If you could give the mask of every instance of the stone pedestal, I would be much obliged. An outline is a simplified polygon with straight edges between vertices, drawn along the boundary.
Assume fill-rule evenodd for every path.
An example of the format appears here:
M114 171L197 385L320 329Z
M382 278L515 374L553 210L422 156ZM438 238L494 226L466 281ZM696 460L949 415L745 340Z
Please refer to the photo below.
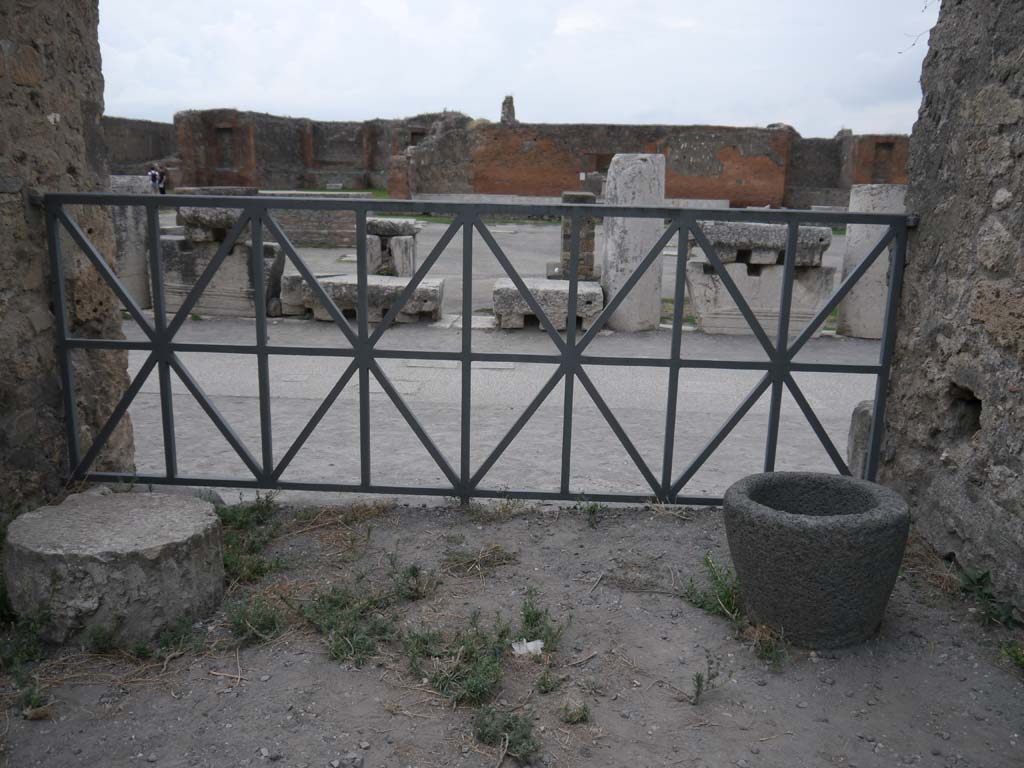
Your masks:
M853 287L837 308L837 330L841 335L870 339L880 339L882 335L888 285L889 255L888 250L877 258L872 266ZM906 185L855 185L851 187L849 211L853 213L870 213L903 214L905 210ZM870 252L884 234L887 227L852 223L847 229L842 276L844 280Z
M865 400L857 404L852 413L847 445L847 464L853 477L862 479L866 469L874 402L870 400Z
M562 280L558 281L527 277L524 282L548 318L558 330L566 330L568 316L569 282ZM523 328L525 316L533 316L533 312L510 278L502 278L495 281L492 297L495 319L499 327L504 329ZM580 319L583 330L588 328L604 307L602 289L595 282L578 283L576 316Z
M151 290L148 263L147 216L145 206L112 206L111 210L116 248L116 271L127 292L141 308L151 307ZM142 195L151 194L151 186L147 176L110 176L111 192L123 194Z
M425 278L419 283L411 296L396 317L397 323L415 323L423 316L433 320L440 320L443 300L443 278ZM409 283L409 278L392 276L368 275L367 280L368 308L368 321L379 322L397 301ZM351 313L358 313L358 279L355 273L317 279L320 285L340 310ZM314 319L324 321L332 321L330 314L314 296L311 288L304 282L302 288L305 306L312 310Z
M606 292L607 300L612 300L665 231L662 219L646 219L605 217L601 283ZM605 203L614 206L664 206L665 176L665 157L658 154L618 154L613 158L608 171L605 192ZM660 254L609 319L608 328L619 331L639 331L657 328L660 322L661 304L662 258Z
M595 270L595 218L588 216L581 219L579 234L579 256L577 277L581 280L593 280L599 276L599 270ZM572 230L571 217L563 216L561 224L561 252L557 270L549 270L548 278L569 279L571 266L571 238ZM585 204L594 205L597 201L596 194L588 191L568 191L562 193L561 202L568 204Z
M70 496L59 506L44 507L21 515L10 524L4 546L4 574L11 606L20 615L40 618L44 639L59 643L97 631L108 632L114 644L123 646L150 641L160 630L185 616L198 618L212 613L222 598L224 574L220 523L211 503L193 497L178 495L120 493L101 495L89 493Z
M783 265L788 236L788 225L740 222L706 221L700 223L701 229L720 260L724 263L744 263L766 266ZM823 252L831 245L832 231L827 227L801 226L798 230L796 257L796 266L821 266ZM706 255L690 236L690 257L707 261Z
M251 244L238 241L224 260L199 298L192 311L198 315L247 317L255 317L254 285L250 267ZM187 238L166 238L163 244L163 252L166 304L168 314L177 311L195 283L215 256L220 246L220 241L192 241ZM284 265L284 255L277 243L263 243L264 282L267 302L279 296Z
M416 246L416 236L423 225L413 219L368 218L367 226L368 273L405 277L413 276L417 267Z

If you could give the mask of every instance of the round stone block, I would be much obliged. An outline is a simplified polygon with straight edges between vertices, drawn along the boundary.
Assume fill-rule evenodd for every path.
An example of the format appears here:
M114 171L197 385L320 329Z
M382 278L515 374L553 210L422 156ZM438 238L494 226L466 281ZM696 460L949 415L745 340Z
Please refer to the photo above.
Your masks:
M770 626L795 645L810 648L835 648L862 642L878 630L901 563L909 529L909 514L906 502L892 490L870 482L837 475L794 472L776 472L747 476L730 487L725 494L723 508L729 547L738 578L744 609L753 622Z
M106 495L80 494L69 496L61 505L45 507L21 515L10 524L4 547L4 574L11 605L18 614L40 618L44 638L59 644L97 627L110 633L115 644L124 646L150 641L161 629L184 616L199 618L212 612L222 600L224 573L220 522L211 503L188 495L119 493Z

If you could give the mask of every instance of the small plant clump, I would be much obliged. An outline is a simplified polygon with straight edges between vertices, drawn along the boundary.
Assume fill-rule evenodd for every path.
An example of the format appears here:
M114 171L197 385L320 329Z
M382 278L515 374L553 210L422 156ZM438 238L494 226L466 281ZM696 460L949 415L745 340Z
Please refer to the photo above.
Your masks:
M1003 645L1001 649L1003 656L1013 664L1019 671L1024 672L1024 643L1016 642L1014 643L1007 643Z
M536 689L540 694L545 695L558 689L561 685L561 680L556 676L551 674L550 670L545 670L538 678L535 685Z
M719 565L710 554L706 552L703 562L710 589L700 589L691 577L681 596L693 605L710 614L722 616L736 623L740 621L741 615L738 581L734 573L729 568Z
M745 633L752 642L752 647L757 658L768 663L772 669L778 671L781 667L788 654L786 641L781 633L765 625L750 625Z
M691 681L692 685L690 694L683 694L684 698L693 706L698 705L705 694L716 687L718 678L720 674L720 661L706 650L705 669L694 674Z
M965 567L961 574L961 590L977 599L979 606L978 619L985 625L995 625L1011 628L1015 626L1024 624L1024 620L1011 603L998 600L992 590L992 582L990 570L981 571Z
M94 653L103 654L111 652L114 648L114 632L110 627L104 626L92 626L86 633L85 640L85 644L88 649Z
M229 583L238 582L246 583L259 580L278 564L274 561L269 561L260 554L276 533L276 527L271 522L275 509L274 494L258 495L254 501L217 509L223 528L223 539L225 576Z
M461 576L482 575L500 566L514 563L518 561L518 554L507 550L497 544L491 544L478 550L473 550L466 548L450 549L446 551L442 559L442 567L445 573Z
M589 527L593 529L597 528L600 519L608 509L605 505L595 502L588 502L583 498L576 502L575 511L586 519Z
M501 712L491 707L483 707L473 719L473 734L481 743L499 748L502 754L511 756L521 763L527 763L541 747L540 743L533 734L532 722L528 717L509 712Z
M426 630L407 636L405 646L410 668L414 673L423 674L423 663L428 658L433 659L433 667L428 677L431 688L457 704L477 705L490 700L496 692L501 680L502 671L501 662L511 642L511 627L499 618L489 630L481 627L479 613L473 612L467 627L448 637Z
M590 721L591 714L589 707L586 703L567 703L562 708L560 712L560 718L562 722L571 725L586 723Z
M547 607L541 606L538 601L539 592L531 586L527 591L520 610L521 623L519 635L529 641L538 639L544 642L543 652L550 653L557 649L563 635L570 623L570 619L558 624L553 620Z
M261 595L255 595L246 600L237 602L228 609L228 619L231 632L244 644L266 642L271 640L282 632L285 626L285 620L280 610Z

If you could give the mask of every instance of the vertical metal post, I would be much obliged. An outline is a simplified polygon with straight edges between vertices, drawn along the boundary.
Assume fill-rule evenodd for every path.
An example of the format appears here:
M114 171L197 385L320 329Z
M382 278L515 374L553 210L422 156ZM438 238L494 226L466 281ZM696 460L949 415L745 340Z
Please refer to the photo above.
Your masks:
M159 209L158 200L146 202L147 232L151 294L156 334L155 351L158 362L159 390L165 463L165 473L168 478L177 477L176 443L173 408L173 393L169 366L171 340L167 335L167 325L160 236Z
M886 398L893 351L895 343L896 326L906 254L908 233L905 221L898 226L894 252L891 252L886 309L883 327L879 362L880 370L877 376L872 417L872 421L864 477L868 480L876 482L881 442L884 431Z
M777 334L774 354L771 363L772 386L764 467L765 472L774 472L775 466L784 381L788 366L787 347L793 283L794 279L798 233L798 223L791 220L788 224L787 241L784 262L783 281L780 296Z
M462 388L461 394L460 487L460 498L463 505L469 502L471 487L471 472L470 457L472 373L471 365L472 343L471 331L472 327L472 266L473 220L467 219L463 227L462 272L461 382Z
M366 208L360 208L356 212L357 268L358 348L355 355L359 361L359 402L361 486L367 489L371 481L371 470L369 392L370 356L371 352L368 340L368 297L367 274L368 270Z
M51 264L52 291L57 333L56 345L60 368L65 420L69 473L79 466L81 458L74 374L71 348L67 344L69 326L67 316L66 290L60 244L60 235L57 217L61 204L47 203L46 208L46 226Z
M263 209L257 208L250 211L251 221L251 243L250 266L252 278L256 319L256 335L262 456L262 473L264 481L269 481L272 476L274 468L272 441L272 423L270 397L269 355L267 351L268 338L266 308L266 293L264 267L262 227Z
M685 272L688 256L688 240L692 217L686 215L679 223L673 311L672 332L663 457L662 480L662 501L670 503L675 495L672 491L675 432L677 412L678 386L680 367L681 342L683 307L685 296Z
M578 299L578 274L580 257L581 217L579 210L574 209L571 214L569 290L566 320L566 353L563 353L563 362L566 366L563 411L563 421L560 492L568 495L571 467L572 425L575 372L575 366L578 360L575 347L576 339L576 326ZM567 367L571 362L572 368Z

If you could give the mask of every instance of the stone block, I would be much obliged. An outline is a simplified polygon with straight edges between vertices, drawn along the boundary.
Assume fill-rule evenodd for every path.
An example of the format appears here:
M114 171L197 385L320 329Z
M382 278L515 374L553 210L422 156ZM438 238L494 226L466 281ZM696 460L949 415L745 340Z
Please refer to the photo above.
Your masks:
M846 336L870 339L881 339L886 305L890 253L888 248L851 289L837 308L837 332ZM851 186L849 211L856 213L877 213L900 214L905 212L906 185L871 184ZM851 224L847 228L842 270L844 280L871 251L885 233L886 226L862 224Z
M705 221L698 223L722 263L746 263L762 265L783 264L788 234L788 225L741 222ZM831 245L832 233L830 228L803 226L798 229L796 256L796 266L820 266L824 251ZM706 255L690 236L690 258L706 259Z
M288 273L282 275L280 295L282 316L300 316L304 315L313 308L313 302L317 302L311 291L306 290L307 284L300 273ZM337 272L314 273L315 279L337 276Z
M648 219L605 217L601 283L605 290L609 301L616 295L666 229L660 219ZM605 204L619 206L656 206L664 204L665 180L665 156L658 154L619 154L614 156L609 168L605 188ZM663 256L659 255L609 319L609 329L621 331L637 331L657 328L660 322L662 266Z
M854 478L863 478L867 464L867 456L873 411L873 400L866 400L857 404L852 413L847 445L847 464Z
M366 240L367 274L374 275L384 266L382 237L367 234Z
M383 237L404 236L414 236L419 232L423 225L414 219L374 218L367 218L367 233Z
M186 227L186 232L192 234L192 239L197 241L210 240L224 240L224 234L217 237L217 233L225 233L236 223L241 216L243 209L214 207L183 207L178 209L177 216L177 223ZM207 230L214 234L204 236L194 230Z
M541 278L525 278L524 283L544 312L558 330L565 330L567 326L569 293L569 282L549 280ZM524 327L524 316L534 316L525 299L509 278L502 278L495 281L493 289L493 310L498 327L505 329ZM577 314L583 329L588 329L604 307L603 291L595 282L580 282L577 287Z
M386 265L390 265L398 276L412 276L417 269L416 236L394 236L387 239L387 255L383 257Z
M146 207L140 206L111 206L116 252L116 271L127 292L141 308L151 307L151 289L149 271ZM110 176L111 191L115 193L139 195L151 194L149 179L145 176Z
M440 320L443 296L443 279L426 278L419 283L412 295L397 316L396 322L405 323L417 322L422 315L434 320ZM409 282L407 277L367 275L368 297L368 322L379 322L397 301ZM338 308L346 312L358 312L357 275L349 274L318 279L319 283ZM304 303L313 310L314 319L324 321L333 320L327 310L315 299L309 285L303 285Z
M236 243L199 298L192 311L200 315L246 317L255 317L254 289L250 265L251 244ZM163 264L167 312L177 311L195 283L216 254L220 244L216 242L193 242L183 239L165 240ZM264 243L264 282L267 301L280 294L285 255L276 243Z
M686 290L694 308L699 327L704 333L739 335L752 333L748 324L711 265L700 261L689 261L686 267ZM784 270L783 266L761 266L738 263L731 263L724 266L768 336L774 339L778 326L779 301ZM794 279L789 327L790 336L798 335L828 299L832 291L835 267L796 267ZM814 336L821 333L820 325Z
M11 78L16 85L37 88L42 86L45 73L42 54L34 47L27 44L19 44L14 49L10 62Z
M593 279L600 274L600 270L595 270L594 259L595 255L596 223L593 217L587 216L580 219L579 234L579 255L577 277L584 280ZM561 223L561 242L560 265L556 272L548 271L548 278L568 279L571 268L571 242L572 230L571 217L563 215ZM561 199L562 203L590 205L596 204L596 195L588 191L569 191L562 193Z
M123 493L71 495L59 505L24 513L10 524L4 546L4 572L10 603L19 615L41 618L43 638L59 644L73 637L87 637L92 629L111 631L113 643L122 646L151 641L161 629L184 617L200 618L214 611L222 597L224 574L220 522L211 503L191 496Z

